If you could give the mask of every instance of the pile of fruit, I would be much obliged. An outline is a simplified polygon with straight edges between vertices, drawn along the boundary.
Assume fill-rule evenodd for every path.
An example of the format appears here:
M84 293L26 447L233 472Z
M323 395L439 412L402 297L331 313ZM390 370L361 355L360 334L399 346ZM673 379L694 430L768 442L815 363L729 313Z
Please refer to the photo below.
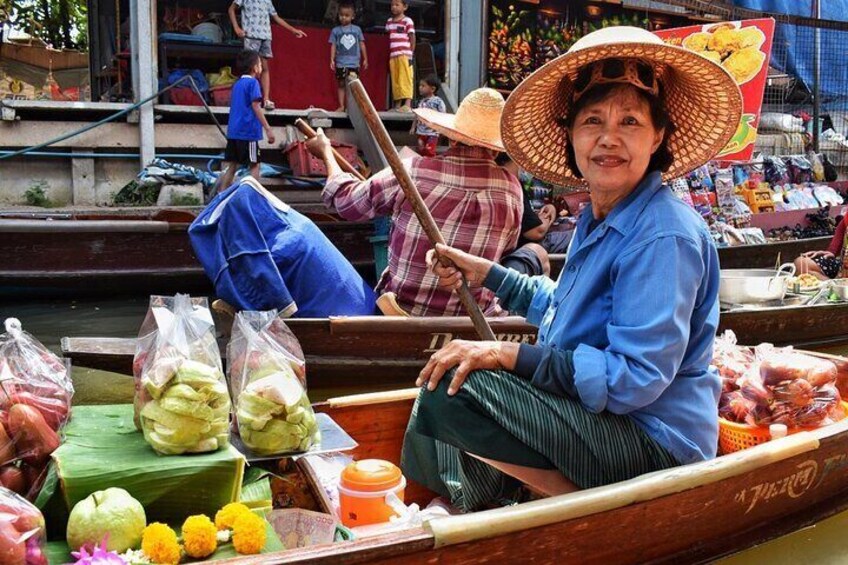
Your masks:
M508 14L494 5L492 11L493 17L489 39L489 51L488 64L490 85L494 88L507 89L513 88L534 70L534 63L531 43L533 35L530 29L518 30L529 13L526 9L518 11L511 8Z
M143 406L140 413L142 430L147 441L157 452L167 455L173 455L214 451L228 445L230 402L223 375L219 368L188 359L181 359L176 363L162 361L160 366L155 365L150 368L151 373L157 374L157 378L143 378L143 385L150 398Z
M552 23L548 18L543 18L538 29L535 42L535 59L534 64L536 68L540 67L566 52L579 38L581 34L581 30L575 26L564 24L556 20Z
M172 297L152 296L148 313L141 327L133 368L136 381L135 405L137 425L142 431L146 440L158 453L166 455L209 452L223 448L229 444L229 418L231 406L212 320L206 299L193 299L186 295Z
M275 311L261 312L239 312L235 318L231 339L228 345L228 358L232 360L229 369L229 379L235 406L237 430L244 444L258 455L271 455L306 451L314 444L320 442L320 434L315 416L305 389L305 375L302 350L295 337Z
M42 550L46 539L44 518L38 509L22 497L8 489L0 487L0 563L20 565L48 565L48 561Z
M719 415L729 421L756 426L768 426L772 424L785 424L789 429L818 427L846 417L840 404L843 394L848 394L848 365L841 361L820 358L794 351L790 348L779 349L767 344L752 348L737 346L731 331L717 339L713 361L722 379L722 392L719 407Z
M22 328L18 319L10 318L5 323L7 332L0 336L0 485L24 496L34 497L43 481L50 456L60 445L59 431L68 419L73 391L68 368L62 361Z

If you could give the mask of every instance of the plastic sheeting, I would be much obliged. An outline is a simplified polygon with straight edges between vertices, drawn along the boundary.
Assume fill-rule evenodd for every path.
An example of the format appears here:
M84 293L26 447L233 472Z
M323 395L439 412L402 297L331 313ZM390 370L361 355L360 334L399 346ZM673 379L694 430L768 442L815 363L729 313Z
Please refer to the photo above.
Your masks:
M773 54L771 65L777 69L799 78L809 90L813 91L814 79L815 41L816 28L779 23L776 28ZM848 104L848 69L843 60L848 47L848 31L821 29L819 33L820 51L820 71L822 100L826 109L845 109ZM812 17L812 2L808 0L734 0L734 4L740 7L759 11L808 17ZM848 21L848 0L820 0L821 8L821 19L830 20Z

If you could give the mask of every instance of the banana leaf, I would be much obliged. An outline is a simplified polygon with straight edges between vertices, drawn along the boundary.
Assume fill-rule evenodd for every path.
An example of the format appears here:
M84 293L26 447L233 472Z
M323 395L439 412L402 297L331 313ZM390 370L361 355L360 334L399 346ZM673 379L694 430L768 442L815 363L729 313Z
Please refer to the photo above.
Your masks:
M68 512L75 504L96 491L116 486L125 489L145 507L148 522L181 523L188 515L205 514L212 516L227 503L239 500L245 465L244 456L231 446L215 452L195 455L158 456L134 427L132 404L97 406L76 406L72 418L65 428L65 442L52 456L52 469L37 503L54 520L64 513L66 519L59 525L54 522L50 525L64 530Z

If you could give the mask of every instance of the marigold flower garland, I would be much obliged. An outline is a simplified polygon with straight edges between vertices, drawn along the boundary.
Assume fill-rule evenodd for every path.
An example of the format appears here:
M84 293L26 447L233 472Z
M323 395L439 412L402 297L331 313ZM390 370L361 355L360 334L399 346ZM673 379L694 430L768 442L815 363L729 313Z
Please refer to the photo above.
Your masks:
M240 503L230 503L216 513L214 524L206 515L196 515L188 517L182 527L182 540L178 539L175 531L165 524L153 523L147 526L143 532L141 551L150 562L163 565L178 565L183 555L196 559L207 558L217 550L218 544L232 541L234 548L241 555L259 554L265 546L267 539L265 520L255 514L246 506Z

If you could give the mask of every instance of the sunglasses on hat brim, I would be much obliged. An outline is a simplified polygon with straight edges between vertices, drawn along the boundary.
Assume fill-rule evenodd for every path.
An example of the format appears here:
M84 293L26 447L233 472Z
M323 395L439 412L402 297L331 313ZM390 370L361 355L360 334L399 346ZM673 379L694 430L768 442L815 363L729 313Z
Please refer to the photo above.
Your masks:
M654 67L649 63L643 60L630 58L610 58L597 61L580 69L577 77L573 83L574 91L572 97L572 101L576 102L588 91L595 86L606 84L629 84L654 96L659 94L659 85Z

